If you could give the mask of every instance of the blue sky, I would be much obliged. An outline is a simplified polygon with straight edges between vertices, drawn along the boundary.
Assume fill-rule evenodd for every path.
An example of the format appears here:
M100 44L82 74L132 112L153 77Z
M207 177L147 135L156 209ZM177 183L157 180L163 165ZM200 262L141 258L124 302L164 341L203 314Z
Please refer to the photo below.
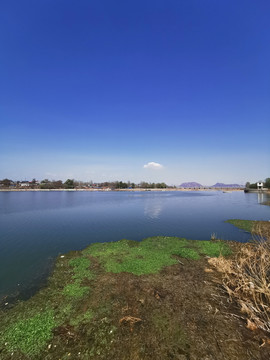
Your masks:
M0 178L8 177L15 180L36 178L65 179L69 177L82 180L103 181L107 180L164 181L170 184L179 184L185 181L197 181L203 184L212 184L216 182L241 183L270 177L270 25L270 2L249 0L230 1L224 0L110 1L79 1L57 0L21 1L5 0L1 2L0 23L0 130ZM150 162L162 164L159 168L143 167Z

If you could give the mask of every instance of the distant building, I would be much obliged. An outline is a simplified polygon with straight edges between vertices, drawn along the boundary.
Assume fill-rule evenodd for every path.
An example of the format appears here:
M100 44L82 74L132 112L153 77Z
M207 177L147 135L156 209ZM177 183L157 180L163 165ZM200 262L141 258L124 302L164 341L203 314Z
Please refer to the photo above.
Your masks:
M21 181L20 184L21 187L29 187L30 183L29 185L29 181Z
M263 182L257 182L257 188L258 190L262 190L263 188Z

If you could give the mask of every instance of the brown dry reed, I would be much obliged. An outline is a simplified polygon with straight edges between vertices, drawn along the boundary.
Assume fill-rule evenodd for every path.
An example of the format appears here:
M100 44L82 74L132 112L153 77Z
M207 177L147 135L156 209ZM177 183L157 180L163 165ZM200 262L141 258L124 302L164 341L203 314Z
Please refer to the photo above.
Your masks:
M247 318L247 326L252 330L259 328L270 333L270 238L269 234L262 233L257 230L257 236L252 243L243 245L233 258L229 259L222 257L209 259L209 263L215 267L218 271L222 273L222 285L228 294L231 301L235 301L239 304L241 311Z

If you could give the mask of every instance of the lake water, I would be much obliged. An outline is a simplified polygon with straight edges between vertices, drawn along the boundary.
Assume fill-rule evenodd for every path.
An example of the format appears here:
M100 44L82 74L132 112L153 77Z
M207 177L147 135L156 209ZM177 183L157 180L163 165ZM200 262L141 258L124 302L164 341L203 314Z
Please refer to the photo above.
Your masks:
M256 220L270 220L270 207L259 204L269 199L266 194L261 195L254 193L246 194L242 192L225 193L218 191L168 192L75 192L58 191L60 192L0 192L0 298L7 294L16 293L40 283L41 278L47 275L54 258L61 253L81 249L94 242L116 241L125 238L135 240L157 235L185 237L189 239L209 240L212 233L225 240L247 241L251 235L223 221L234 218Z

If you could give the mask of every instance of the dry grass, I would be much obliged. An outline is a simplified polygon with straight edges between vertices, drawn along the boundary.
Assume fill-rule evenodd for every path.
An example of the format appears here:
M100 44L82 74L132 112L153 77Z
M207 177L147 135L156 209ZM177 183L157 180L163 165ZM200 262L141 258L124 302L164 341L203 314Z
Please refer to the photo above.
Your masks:
M239 304L241 311L247 318L247 327L253 330L259 328L270 333L270 235L264 240L258 239L252 243L243 245L233 259L226 259L223 257L209 259L210 264L223 274L222 284L229 296L231 300L235 300Z

